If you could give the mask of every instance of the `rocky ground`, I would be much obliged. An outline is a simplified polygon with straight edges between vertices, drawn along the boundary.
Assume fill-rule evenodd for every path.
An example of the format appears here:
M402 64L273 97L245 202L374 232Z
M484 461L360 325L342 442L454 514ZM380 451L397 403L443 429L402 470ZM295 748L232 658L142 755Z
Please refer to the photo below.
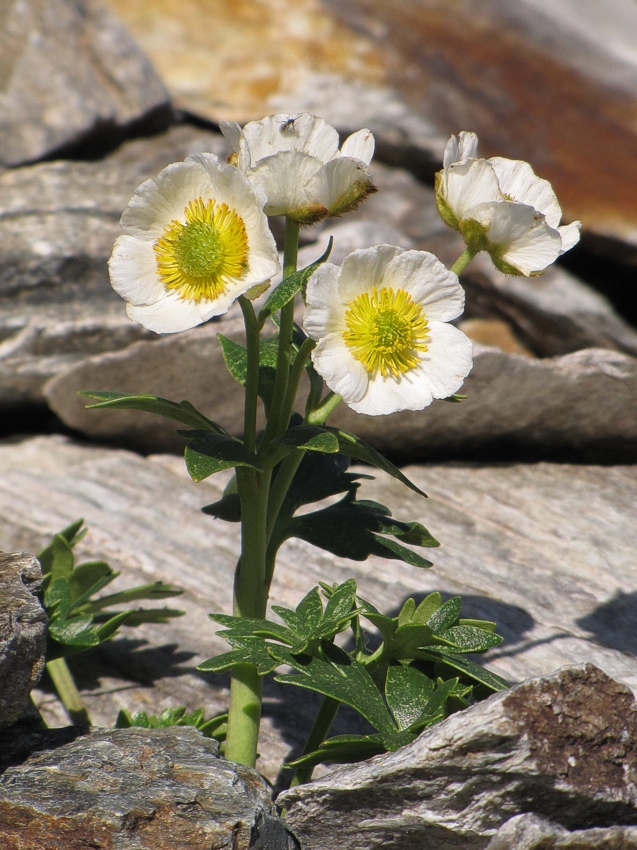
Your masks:
M157 712L169 705L204 706L208 715L223 708L227 681L195 672L194 665L223 648L206 614L229 609L237 530L199 513L225 485L222 474L194 486L186 475L173 428L145 413L85 411L78 389L143 391L191 401L236 434L241 428L240 395L222 366L215 333L239 337L242 323L235 313L184 334L159 337L131 323L108 283L106 267L122 210L138 183L194 150L227 154L218 120L248 120L279 109L316 111L345 133L367 125L379 142L372 172L379 191L349 217L303 231L302 263L319 257L330 234L335 241L332 263L356 248L384 242L432 250L450 264L462 248L437 216L431 186L449 132L476 129L485 153L525 158L556 187L566 218L583 221L582 242L564 261L536 280L506 278L478 257L463 276L468 305L461 325L475 341L475 363L461 406L438 402L424 412L365 418L344 410L333 418L400 462L430 499L422 500L381 474L364 485L364 495L389 505L396 517L423 522L442 544L428 572L376 559L350 564L295 541L283 548L272 601L293 604L317 581L356 578L363 596L394 612L408 596L461 593L470 615L495 620L506 641L484 659L489 668L515 682L588 662L637 693L637 529L637 312L633 298L637 249L634 82L637 77L636 13L632 0L607 0L604 16L593 1L537 3L470 0L451 12L443 0L408 4L374 0L232 3L63 0L15 0L0 10L0 53L3 63L0 115L0 550L37 552L53 533L82 515L91 529L79 552L83 560L104 558L121 572L120 587L160 579L180 585L185 616L169 625L128 630L107 646L77 658L74 669L96 725L112 726L119 707ZM637 846L634 835L609 833L637 824L635 779L626 774L620 797L627 808L591 818L561 819L544 806L507 803L508 822L454 820L466 847L505 847ZM282 758L300 747L312 709L268 685L260 770L273 781ZM447 847L440 833L405 844L405 832L378 829L377 846ZM48 723L65 726L66 716L44 680L35 698ZM316 820L315 801L299 798L288 805ZM308 849L327 846L300 825ZM423 824L443 815L420 812Z

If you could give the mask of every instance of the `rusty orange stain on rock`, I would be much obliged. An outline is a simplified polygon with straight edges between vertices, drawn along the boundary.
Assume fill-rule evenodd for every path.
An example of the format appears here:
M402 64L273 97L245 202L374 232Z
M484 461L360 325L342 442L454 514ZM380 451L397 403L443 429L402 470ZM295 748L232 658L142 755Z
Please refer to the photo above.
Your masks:
M270 96L295 90L308 73L333 73L368 82L379 82L383 76L382 50L368 39L354 33L323 8L319 0L192 0L106 0L109 6L127 26L149 57L180 107L214 120L229 119L243 121L261 117L268 112L267 101Z
M637 237L637 101L633 93L581 73L569 60L567 41L563 52L543 46L540 36L505 18L505 5L477 0L423 0L407 3L402 0L350 0L343 14L350 21L367 20L370 33L381 28L385 35L388 82L397 88L411 105L450 133L468 129L478 132L483 155L499 155L529 160L538 174L552 181L568 221L576 217L599 233ZM329 1L330 7L338 14L338 3Z

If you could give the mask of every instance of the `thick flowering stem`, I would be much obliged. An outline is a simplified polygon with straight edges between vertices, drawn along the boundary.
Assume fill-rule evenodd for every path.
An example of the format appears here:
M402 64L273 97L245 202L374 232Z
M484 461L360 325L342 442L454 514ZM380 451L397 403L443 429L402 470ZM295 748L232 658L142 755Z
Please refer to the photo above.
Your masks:
M253 469L236 468L237 482L241 505L241 553L235 575L233 612L235 616L261 619L265 617L268 595L268 582L266 576L266 528L267 506L271 472L257 472ZM256 761L262 697L262 679L254 665L242 664L234 666L231 681L227 739L225 745L225 758L253 767Z
M476 254L478 253L475 249L467 247L463 253L458 258L449 270L459 276L462 273Z

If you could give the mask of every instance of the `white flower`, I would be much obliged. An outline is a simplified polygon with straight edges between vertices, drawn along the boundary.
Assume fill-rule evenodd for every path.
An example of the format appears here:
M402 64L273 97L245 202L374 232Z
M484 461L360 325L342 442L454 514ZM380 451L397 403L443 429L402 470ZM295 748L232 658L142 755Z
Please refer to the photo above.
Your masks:
M127 301L127 313L132 320L157 333L171 333L191 328L227 311L236 298L273 277L279 270L277 250L263 210L264 198L236 168L219 162L213 154L190 155L184 162L172 164L139 186L121 217L121 224L126 234L117 238L109 264L111 283L116 292Z
M468 247L476 251L485 250L490 254L496 267L509 274L530 276L540 274L563 253L573 247L579 239L580 221L560 227L561 209L550 183L536 176L529 163L498 157L483 159L477 158L477 135L464 131L458 137L452 136L445 149L442 171L436 175L436 196L439 212L445 222L461 232Z
M237 123L221 122L220 128L234 150L229 160L248 176L250 180L263 189L267 197L265 212L270 216L285 215L302 224L310 224L328 215L338 216L354 208L368 195L377 190L373 186L369 167L374 151L374 137L368 129L362 129L349 136L339 151L339 139L337 131L322 119L308 113L294 114L279 113L247 124L242 129Z
M304 325L307 334L318 343L312 354L314 366L330 388L357 412L374 415L424 408L436 399L449 397L459 389L472 366L472 347L469 338L448 322L460 315L464 306L464 294L457 277L430 253L385 245L352 252L339 267L331 264L321 265L309 280Z

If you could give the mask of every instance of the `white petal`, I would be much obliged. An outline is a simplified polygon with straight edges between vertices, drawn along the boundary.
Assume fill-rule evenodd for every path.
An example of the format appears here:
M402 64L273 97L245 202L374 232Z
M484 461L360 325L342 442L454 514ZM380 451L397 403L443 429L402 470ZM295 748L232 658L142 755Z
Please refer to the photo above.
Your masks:
M338 215L351 209L367 195L372 187L371 173L368 167L360 160L347 157L337 157L317 171L306 187L307 195L327 208L331 215Z
M190 201L199 197L206 199L212 197L210 182L204 170L195 163L180 162L171 164L162 170L155 178L145 181L135 192L121 218L121 226L129 234L152 243L157 240L168 223L174 220L185 221L184 210Z
M375 140L373 134L367 129L361 129L348 137L343 144L340 152L341 156L351 157L360 160L369 165L373 157L375 146Z
M267 196L265 211L270 216L290 214L311 204L320 202L315 198L309 195L308 186L313 177L323 166L319 160L306 154L294 151L285 151L262 160L247 173L248 178L261 188Z
M129 318L146 328L157 333L175 333L195 327L205 321L201 314L201 306L194 302L180 299L177 294L173 293L154 304L146 305L138 305L128 304L126 310Z
M427 352L422 352L420 365L414 371L414 375L421 375L426 380L434 399L445 399L459 390L472 367L472 344L468 337L457 328L449 324L435 322L431 324Z
M461 131L458 137L452 135L447 143L444 154L443 161L443 167L446 168L453 163L467 159L477 157L478 138L475 133L467 131Z
M556 228L559 224L561 217L561 210L556 196L549 181L536 176L531 166L526 161L519 161L498 157L494 157L489 160L495 170L502 193L512 200L533 207L543 214L549 226Z
M306 293L306 307L303 322L305 332L313 339L318 340L330 333L340 333L344 328L344 311L338 295L338 282L340 270L338 266L326 262L314 272L308 283Z
M379 375L369 382L367 391L361 400L348 405L356 412L368 415L384 415L406 410L421 410L434 400L427 381L419 380L415 371L402 376L398 380L391 377L384 378Z
M488 226L488 238L498 255L524 275L528 276L542 271L559 256L561 241L559 233L547 225L543 217L530 206L506 201L476 208L472 212L472 217L481 223Z
M260 121L250 122L243 127L243 135L250 151L251 165L254 166L261 160L282 151L298 151L306 153L317 158L323 163L332 159L338 152L338 132L322 119L307 113L296 114L278 113Z
M406 250L393 245L381 244L370 248L357 250L349 254L342 262L338 286L339 296L342 302L346 304L362 293L369 291L374 287L381 288L384 284L385 270L394 258Z
M387 266L384 278L384 285L403 289L409 293L415 301L423 305L427 321L449 321L459 316L464 308L464 291L459 282L457 275L447 269L433 254L422 251L410 250L397 255Z
M109 274L112 287L120 296L131 303L139 305L156 303L164 294L165 288L158 277L155 254L152 246L146 242L127 235L122 235L116 239L109 263Z
M242 129L238 123L234 122L221 121L219 124L220 129L224 137L234 152L238 152L241 141L243 137Z
M323 378L330 389L341 396L347 404L358 401L365 394L368 384L368 375L362 364L353 357L344 342L341 335L336 333L328 335L320 340L312 353L312 360L316 369Z
M443 198L457 219L471 218L470 210L479 204L491 201L501 200L502 196L494 169L486 160L472 159L450 165L443 173L442 190Z
M562 246L560 251L560 255L574 247L580 239L580 234L581 222L575 221L568 225L562 226L557 228L562 241Z

